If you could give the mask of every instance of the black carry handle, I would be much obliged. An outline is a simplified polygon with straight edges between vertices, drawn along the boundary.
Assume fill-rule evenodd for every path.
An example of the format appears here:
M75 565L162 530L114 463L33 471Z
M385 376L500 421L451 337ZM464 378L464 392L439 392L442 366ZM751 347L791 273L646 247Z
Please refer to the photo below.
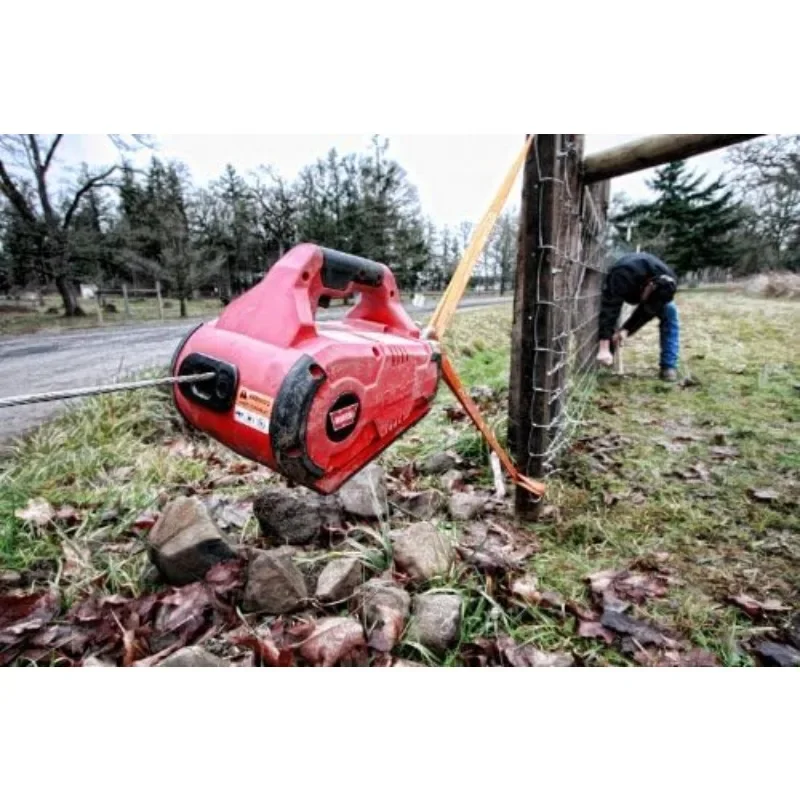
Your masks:
M337 291L345 290L349 284L353 283L372 288L378 288L383 285L384 273L384 267L377 262L325 248L320 248L323 255L323 265L321 273L322 284L325 288Z

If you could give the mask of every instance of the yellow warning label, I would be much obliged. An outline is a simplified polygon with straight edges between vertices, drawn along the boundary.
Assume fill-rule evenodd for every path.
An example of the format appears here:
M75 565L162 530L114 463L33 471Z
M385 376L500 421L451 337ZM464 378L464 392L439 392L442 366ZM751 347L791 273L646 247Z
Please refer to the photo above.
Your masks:
M268 396L250 390L244 387L239 389L236 401L236 406L261 416L270 417L273 405L273 399Z

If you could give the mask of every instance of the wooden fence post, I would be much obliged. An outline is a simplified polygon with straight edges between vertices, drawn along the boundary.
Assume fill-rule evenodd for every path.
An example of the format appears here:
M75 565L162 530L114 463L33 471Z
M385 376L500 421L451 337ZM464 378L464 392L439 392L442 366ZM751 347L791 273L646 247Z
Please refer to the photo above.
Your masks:
M98 288L96 295L97 308L98 324L103 325L102 295L101 290Z
M164 310L161 292L161 288L160 281L156 280L156 291L159 310L159 315L162 322L164 321Z
M122 287L124 307L124 311L126 319L130 320L130 308L129 304L128 295L127 284L123 282Z
M546 344L552 340L553 327L552 286L554 250L548 245L553 242L558 220L554 180L558 173L558 155L561 144L561 134L538 134L529 152L524 166L516 285L515 289L510 380L508 440L516 463L521 472L533 478L544 477L544 460L538 455L546 450L550 417L547 387L552 363L552 354ZM538 501L518 487L515 494L515 505L518 515L525 517L536 516Z

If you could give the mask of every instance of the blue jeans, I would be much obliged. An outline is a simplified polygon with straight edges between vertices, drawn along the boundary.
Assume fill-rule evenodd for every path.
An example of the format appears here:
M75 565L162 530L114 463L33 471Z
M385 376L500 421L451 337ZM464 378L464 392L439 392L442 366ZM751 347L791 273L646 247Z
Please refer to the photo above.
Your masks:
M677 306L673 302L666 305L659 319L660 323L660 369L677 369L680 349L680 324Z

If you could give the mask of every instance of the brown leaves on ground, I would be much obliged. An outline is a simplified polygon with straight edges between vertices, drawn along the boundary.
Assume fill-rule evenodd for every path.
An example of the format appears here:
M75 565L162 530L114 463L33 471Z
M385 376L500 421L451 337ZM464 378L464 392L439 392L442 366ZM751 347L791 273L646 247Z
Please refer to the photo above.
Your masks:
M348 617L322 619L309 624L308 634L299 649L301 655L312 666L330 667L338 665L347 666L367 666L367 646L362 626L358 620Z
M684 652L671 650L664 652L655 652L641 648L634 656L634 661L641 666L650 667L682 667L695 668L720 666L718 659L713 653L699 649L695 649Z
M457 546L458 552L466 562L485 572L504 572L522 568L529 557L540 550L539 542L532 534L524 531L510 530L494 522L471 524L463 534Z
M229 626L236 618L234 599L244 579L243 564L232 561L212 567L204 581L136 598L113 596L91 596L75 605L63 619L51 624L58 611L58 598L53 593L23 596L7 595L0 597L0 664L9 664L20 658L38 662L61 659L75 665L91 653L124 666L154 664L176 650L224 626Z
M578 636L582 638L596 638L601 639L608 644L613 644L615 637L613 632L606 628L601 623L594 621L590 621L580 620L578 627Z
M627 570L606 570L590 575L587 579L595 596L603 599L603 606L607 607L616 600L621 601L623 606L626 601L640 604L651 598L664 597L668 593L669 577L659 572L649 574Z
M52 523L55 518L55 510L51 504L46 500L42 498L31 498L24 509L17 509L14 516L37 527L45 527Z
M255 665L263 667L291 667L295 665L294 650L292 646L287 646L284 641L279 645L271 629L265 625L254 631L241 628L234 631L228 635L228 641L232 644L251 650L255 656Z
M6 648L10 648L15 646L32 632L39 630L49 623L56 615L59 609L59 598L55 592L44 592L30 595L16 594L10 594L0 595L0 665L7 663L4 659L3 654Z
M552 668L571 667L575 666L575 660L571 653L555 652L550 653L542 651L530 644L519 645L508 636L500 636L495 639L480 639L462 648L462 656L466 664L473 667L548 667Z
M738 607L753 619L757 619L769 613L775 613L786 612L791 609L776 599L769 599L765 601L760 601L746 594L729 597L729 601Z
M29 500L25 508L15 510L15 517L38 528L46 528L56 523L69 527L74 527L82 521L82 514L70 504L55 508L46 500L42 498L34 498Z

